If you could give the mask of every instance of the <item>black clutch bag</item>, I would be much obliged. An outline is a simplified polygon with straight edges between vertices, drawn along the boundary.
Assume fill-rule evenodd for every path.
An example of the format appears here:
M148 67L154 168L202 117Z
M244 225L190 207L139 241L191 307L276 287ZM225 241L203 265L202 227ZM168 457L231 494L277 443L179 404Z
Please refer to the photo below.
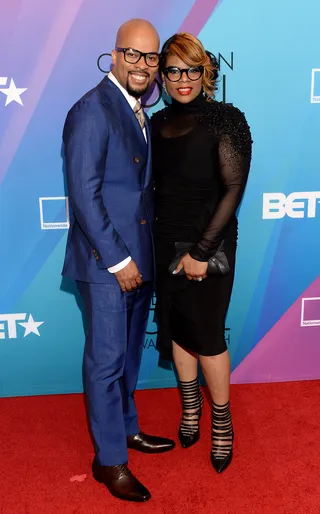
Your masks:
M227 257L223 250L223 240L216 253L208 259L207 275L226 275L230 270L230 268ZM194 245L193 243L181 242L176 242L175 245L176 254L173 260L170 264L168 269L171 275L177 267L182 257L188 253ZM173 276L180 276L185 275L184 268L178 273Z

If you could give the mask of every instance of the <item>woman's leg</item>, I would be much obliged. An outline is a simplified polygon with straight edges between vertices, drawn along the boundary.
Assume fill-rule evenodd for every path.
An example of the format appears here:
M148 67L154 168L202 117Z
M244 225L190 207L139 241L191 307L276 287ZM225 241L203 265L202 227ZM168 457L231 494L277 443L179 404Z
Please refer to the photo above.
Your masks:
M188 382L193 380L198 377L198 355L185 349L181 346L174 342L173 343L173 356L176 369L179 377L179 381Z
M207 385L209 389L212 400L215 404L222 405L226 404L229 400L230 380L230 359L228 349L221 354L212 356L199 356L200 362Z
M230 382L230 360L229 353L227 350L220 354L215 356L200 356L200 361L202 368L212 399L212 445L211 460L214 467L218 472L224 471L231 461L232 457L233 430L231 417L229 400Z
M203 401L202 395L200 390L198 378L198 355L185 349L173 341L173 355L174 361L178 375L178 382L180 390L182 402L182 415L179 432L179 437L181 444L184 448L190 447L198 441L199 437L199 423Z

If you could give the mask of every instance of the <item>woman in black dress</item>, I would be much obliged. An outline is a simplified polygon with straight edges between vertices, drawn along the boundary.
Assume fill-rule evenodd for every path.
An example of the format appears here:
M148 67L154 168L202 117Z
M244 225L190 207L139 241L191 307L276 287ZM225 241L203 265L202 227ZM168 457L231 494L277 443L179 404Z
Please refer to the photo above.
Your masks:
M156 198L157 237L156 241L157 279L158 347L162 358L174 360L182 399L182 416L178 436L183 447L189 447L199 440L199 424L203 401L198 379L198 363L200 362L212 399L212 440L211 461L216 471L223 472L232 459L233 429L229 403L230 361L224 335L226 315L233 285L237 236L236 212L244 191L250 167L252 141L249 127L243 114L233 106L214 101L214 94L217 75L217 63L213 55L206 52L199 40L188 33L175 34L164 45L162 51L161 71L166 93L172 97L172 104L152 116L153 158ZM208 260L213 257L220 259L222 250L222 266L213 274L209 274ZM185 248L173 269L179 243ZM223 259L227 257L228 273Z

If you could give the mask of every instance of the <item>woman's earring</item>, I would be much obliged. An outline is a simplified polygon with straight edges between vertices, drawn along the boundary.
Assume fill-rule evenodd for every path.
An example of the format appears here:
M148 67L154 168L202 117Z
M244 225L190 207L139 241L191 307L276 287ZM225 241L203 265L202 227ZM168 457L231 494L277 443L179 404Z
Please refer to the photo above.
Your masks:
M162 86L164 91L167 96L168 94L168 92L166 86L165 81L163 81Z
M204 93L202 93L205 98L207 96L205 91L202 92Z

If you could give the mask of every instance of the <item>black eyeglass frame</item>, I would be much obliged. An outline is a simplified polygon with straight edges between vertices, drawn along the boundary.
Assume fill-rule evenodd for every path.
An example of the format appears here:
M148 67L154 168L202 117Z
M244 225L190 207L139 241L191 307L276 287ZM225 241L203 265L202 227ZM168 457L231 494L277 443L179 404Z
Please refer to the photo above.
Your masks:
M204 68L201 64L200 66L196 66L188 68L182 69L178 67L174 66L171 66L164 68L163 72L167 79L171 82L176 82L180 81L183 75L185 72L189 80L194 81L198 80L202 77L204 70ZM170 79L168 75L170 71L171 70L178 70L180 73L180 77L175 80ZM200 75L197 79L192 78L188 75L190 70L198 70L200 71Z
M145 53L133 48L129 47L125 48L121 47L117 47L116 46L115 51L119 52L123 52L124 58L125 61L130 64L137 64L143 56L147 66L152 68L157 67L159 66L160 58L160 54L156 52L149 52ZM136 52L140 55L139 56L138 60L134 62L131 62L127 61L126 56L126 52L129 50L133 50L131 51ZM151 65L147 63L147 56L149 55L158 57L158 63L154 65Z

